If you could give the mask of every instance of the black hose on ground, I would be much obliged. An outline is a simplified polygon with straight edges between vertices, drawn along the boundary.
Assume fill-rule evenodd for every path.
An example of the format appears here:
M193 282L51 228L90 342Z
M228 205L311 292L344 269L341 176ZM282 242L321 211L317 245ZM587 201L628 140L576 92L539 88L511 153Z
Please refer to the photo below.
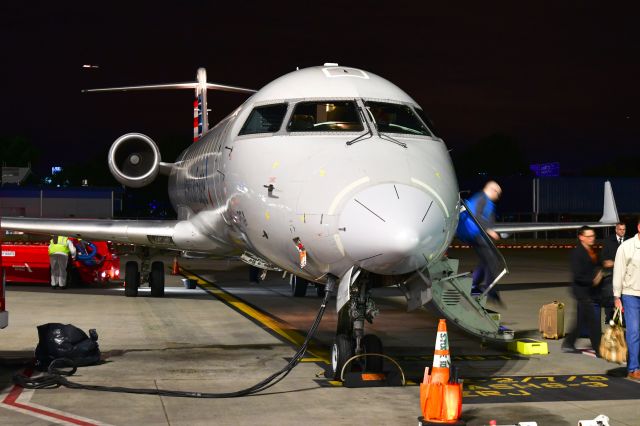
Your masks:
M304 342L293 357L285 367L256 384L250 387L233 392L215 393L179 391L150 388L132 388L113 386L87 385L69 381L65 376L72 376L77 369L71 360L62 358L53 361L50 365L47 373L37 377L31 377L18 373L13 376L13 383L27 389L51 389L61 387L66 387L72 389L80 389L96 391L153 395L179 397L200 398L233 398L256 394L273 386L285 378L300 361L306 352L307 348L317 329L324 314L328 302L335 289L335 279L330 279L326 285L326 291L321 306ZM71 371L60 370L61 367L71 367Z

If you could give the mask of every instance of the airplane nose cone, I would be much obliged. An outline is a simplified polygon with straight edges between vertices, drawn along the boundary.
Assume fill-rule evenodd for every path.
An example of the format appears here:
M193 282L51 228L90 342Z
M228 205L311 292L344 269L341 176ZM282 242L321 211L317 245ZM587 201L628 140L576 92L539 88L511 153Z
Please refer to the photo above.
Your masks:
M441 252L448 236L446 227L445 214L437 197L421 189L410 186L390 183L370 187L357 194L347 202L340 216L339 224L341 241L347 255L364 269L375 273L387 275L407 273L423 266L432 258Z

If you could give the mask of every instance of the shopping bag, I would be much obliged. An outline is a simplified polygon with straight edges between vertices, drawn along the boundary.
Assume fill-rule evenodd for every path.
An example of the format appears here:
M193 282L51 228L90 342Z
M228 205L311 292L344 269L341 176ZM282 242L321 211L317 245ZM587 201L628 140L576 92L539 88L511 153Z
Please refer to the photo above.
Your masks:
M620 309L616 308L612 319L606 328L602 336L599 351L602 358L610 362L613 362L621 364L626 362L627 358L627 346L625 338L625 330L622 326L622 314Z

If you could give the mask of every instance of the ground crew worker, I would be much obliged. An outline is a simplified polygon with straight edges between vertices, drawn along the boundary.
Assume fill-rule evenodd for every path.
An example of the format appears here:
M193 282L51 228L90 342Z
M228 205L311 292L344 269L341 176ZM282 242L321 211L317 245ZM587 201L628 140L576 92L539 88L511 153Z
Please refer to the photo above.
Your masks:
M67 266L69 254L75 261L76 250L72 242L68 237L53 235L50 241L48 250L51 270L51 284L54 289L59 288L63 289L66 288L67 272Z

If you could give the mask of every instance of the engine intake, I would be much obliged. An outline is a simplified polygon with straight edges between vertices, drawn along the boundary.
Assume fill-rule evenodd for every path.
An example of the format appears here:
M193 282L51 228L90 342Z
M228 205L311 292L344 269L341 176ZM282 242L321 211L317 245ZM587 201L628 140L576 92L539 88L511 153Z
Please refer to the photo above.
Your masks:
M154 180L159 172L161 159L160 151L154 141L146 135L138 133L128 133L118 138L112 145L108 154L108 162L109 168L112 174L117 181L124 185L135 188L146 186Z

